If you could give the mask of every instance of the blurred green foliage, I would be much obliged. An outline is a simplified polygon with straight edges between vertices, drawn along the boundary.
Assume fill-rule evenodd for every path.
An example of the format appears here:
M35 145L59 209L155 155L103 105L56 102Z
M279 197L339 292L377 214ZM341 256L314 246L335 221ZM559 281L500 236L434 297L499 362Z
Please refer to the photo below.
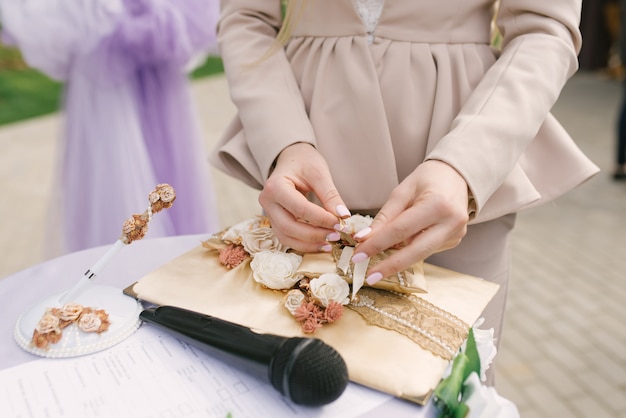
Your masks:
M24 61L20 53L17 49L0 44L0 125L6 124L52 113L59 110L62 102L63 84L48 77L39 71L29 67ZM222 60L218 57L211 56L189 76L192 80L223 72Z
M58 110L62 91L62 84L51 79L40 72L28 67L23 61L18 50L0 45L0 125L47 114Z
M220 57L213 56L209 56L203 65L194 70L190 76L194 79L201 78L207 76L223 73L224 69L222 61Z

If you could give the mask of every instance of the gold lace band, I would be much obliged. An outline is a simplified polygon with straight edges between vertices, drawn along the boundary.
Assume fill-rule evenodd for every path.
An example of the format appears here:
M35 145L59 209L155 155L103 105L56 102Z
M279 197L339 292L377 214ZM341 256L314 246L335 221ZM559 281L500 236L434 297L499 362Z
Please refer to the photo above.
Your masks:
M409 338L426 350L444 359L451 360L457 353L461 345L467 336L469 326L460 319L413 294L406 294L369 288L362 288L357 297L347 307L359 313L369 324L395 331Z

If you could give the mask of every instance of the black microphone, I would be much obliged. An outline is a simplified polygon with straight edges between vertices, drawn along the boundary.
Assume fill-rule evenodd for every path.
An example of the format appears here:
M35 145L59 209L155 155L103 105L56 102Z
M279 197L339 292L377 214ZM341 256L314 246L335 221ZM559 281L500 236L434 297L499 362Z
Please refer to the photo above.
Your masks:
M160 306L143 310L140 315L140 319L171 331L189 343L204 348L217 348L223 352L247 359L264 366L267 370L267 375L272 386L295 403L308 406L320 406L336 400L343 392L349 382L347 367L344 360L336 350L319 339L296 337L289 338L276 335L257 333L246 327L210 316L181 308L170 306Z

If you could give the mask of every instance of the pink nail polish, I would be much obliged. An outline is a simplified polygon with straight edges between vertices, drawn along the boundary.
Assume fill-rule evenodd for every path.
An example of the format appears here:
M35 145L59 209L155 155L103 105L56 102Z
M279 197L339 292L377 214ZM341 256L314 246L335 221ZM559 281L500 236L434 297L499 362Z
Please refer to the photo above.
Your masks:
M366 278L366 281L369 285L373 285L379 281L383 278L383 276L380 272L376 272L371 274Z
M354 238L360 239L363 238L368 235L372 232L372 229L370 227L366 227L362 229L355 234L354 233Z
M337 232L331 232L333 233L329 233L326 237L326 240L331 242L338 241L340 238L340 234Z
M367 254L362 252L355 253L351 260L354 263L358 263L364 261L368 258L368 256Z
M332 251L332 245L328 244L327 244L320 247L320 251L323 252L327 253Z
M346 218L351 216L351 214L347 207L343 205L339 204L341 205L337 205L335 209L338 216L342 218Z

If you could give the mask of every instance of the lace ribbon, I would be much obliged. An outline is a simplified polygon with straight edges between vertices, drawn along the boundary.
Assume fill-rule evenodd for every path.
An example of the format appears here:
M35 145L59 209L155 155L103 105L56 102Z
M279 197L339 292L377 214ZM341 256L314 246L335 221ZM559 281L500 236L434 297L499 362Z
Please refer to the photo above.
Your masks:
M375 265L388 255L384 252L376 255L358 263L352 263L351 258L354 253L354 246L350 245L344 245L340 243L333 243L332 254L337 264L337 268L346 278L350 279L352 286L352 298L353 300L364 284L367 269L370 264ZM395 276L399 285L403 287L407 286L405 272L398 272ZM412 272L412 269L407 269L406 272ZM356 241L351 243L355 245Z
M350 303L347 307L360 314L369 324L395 331L408 337L424 349L438 356L451 361L468 335L469 326L457 317L414 295L380 290L366 287L361 289L357 298Z

